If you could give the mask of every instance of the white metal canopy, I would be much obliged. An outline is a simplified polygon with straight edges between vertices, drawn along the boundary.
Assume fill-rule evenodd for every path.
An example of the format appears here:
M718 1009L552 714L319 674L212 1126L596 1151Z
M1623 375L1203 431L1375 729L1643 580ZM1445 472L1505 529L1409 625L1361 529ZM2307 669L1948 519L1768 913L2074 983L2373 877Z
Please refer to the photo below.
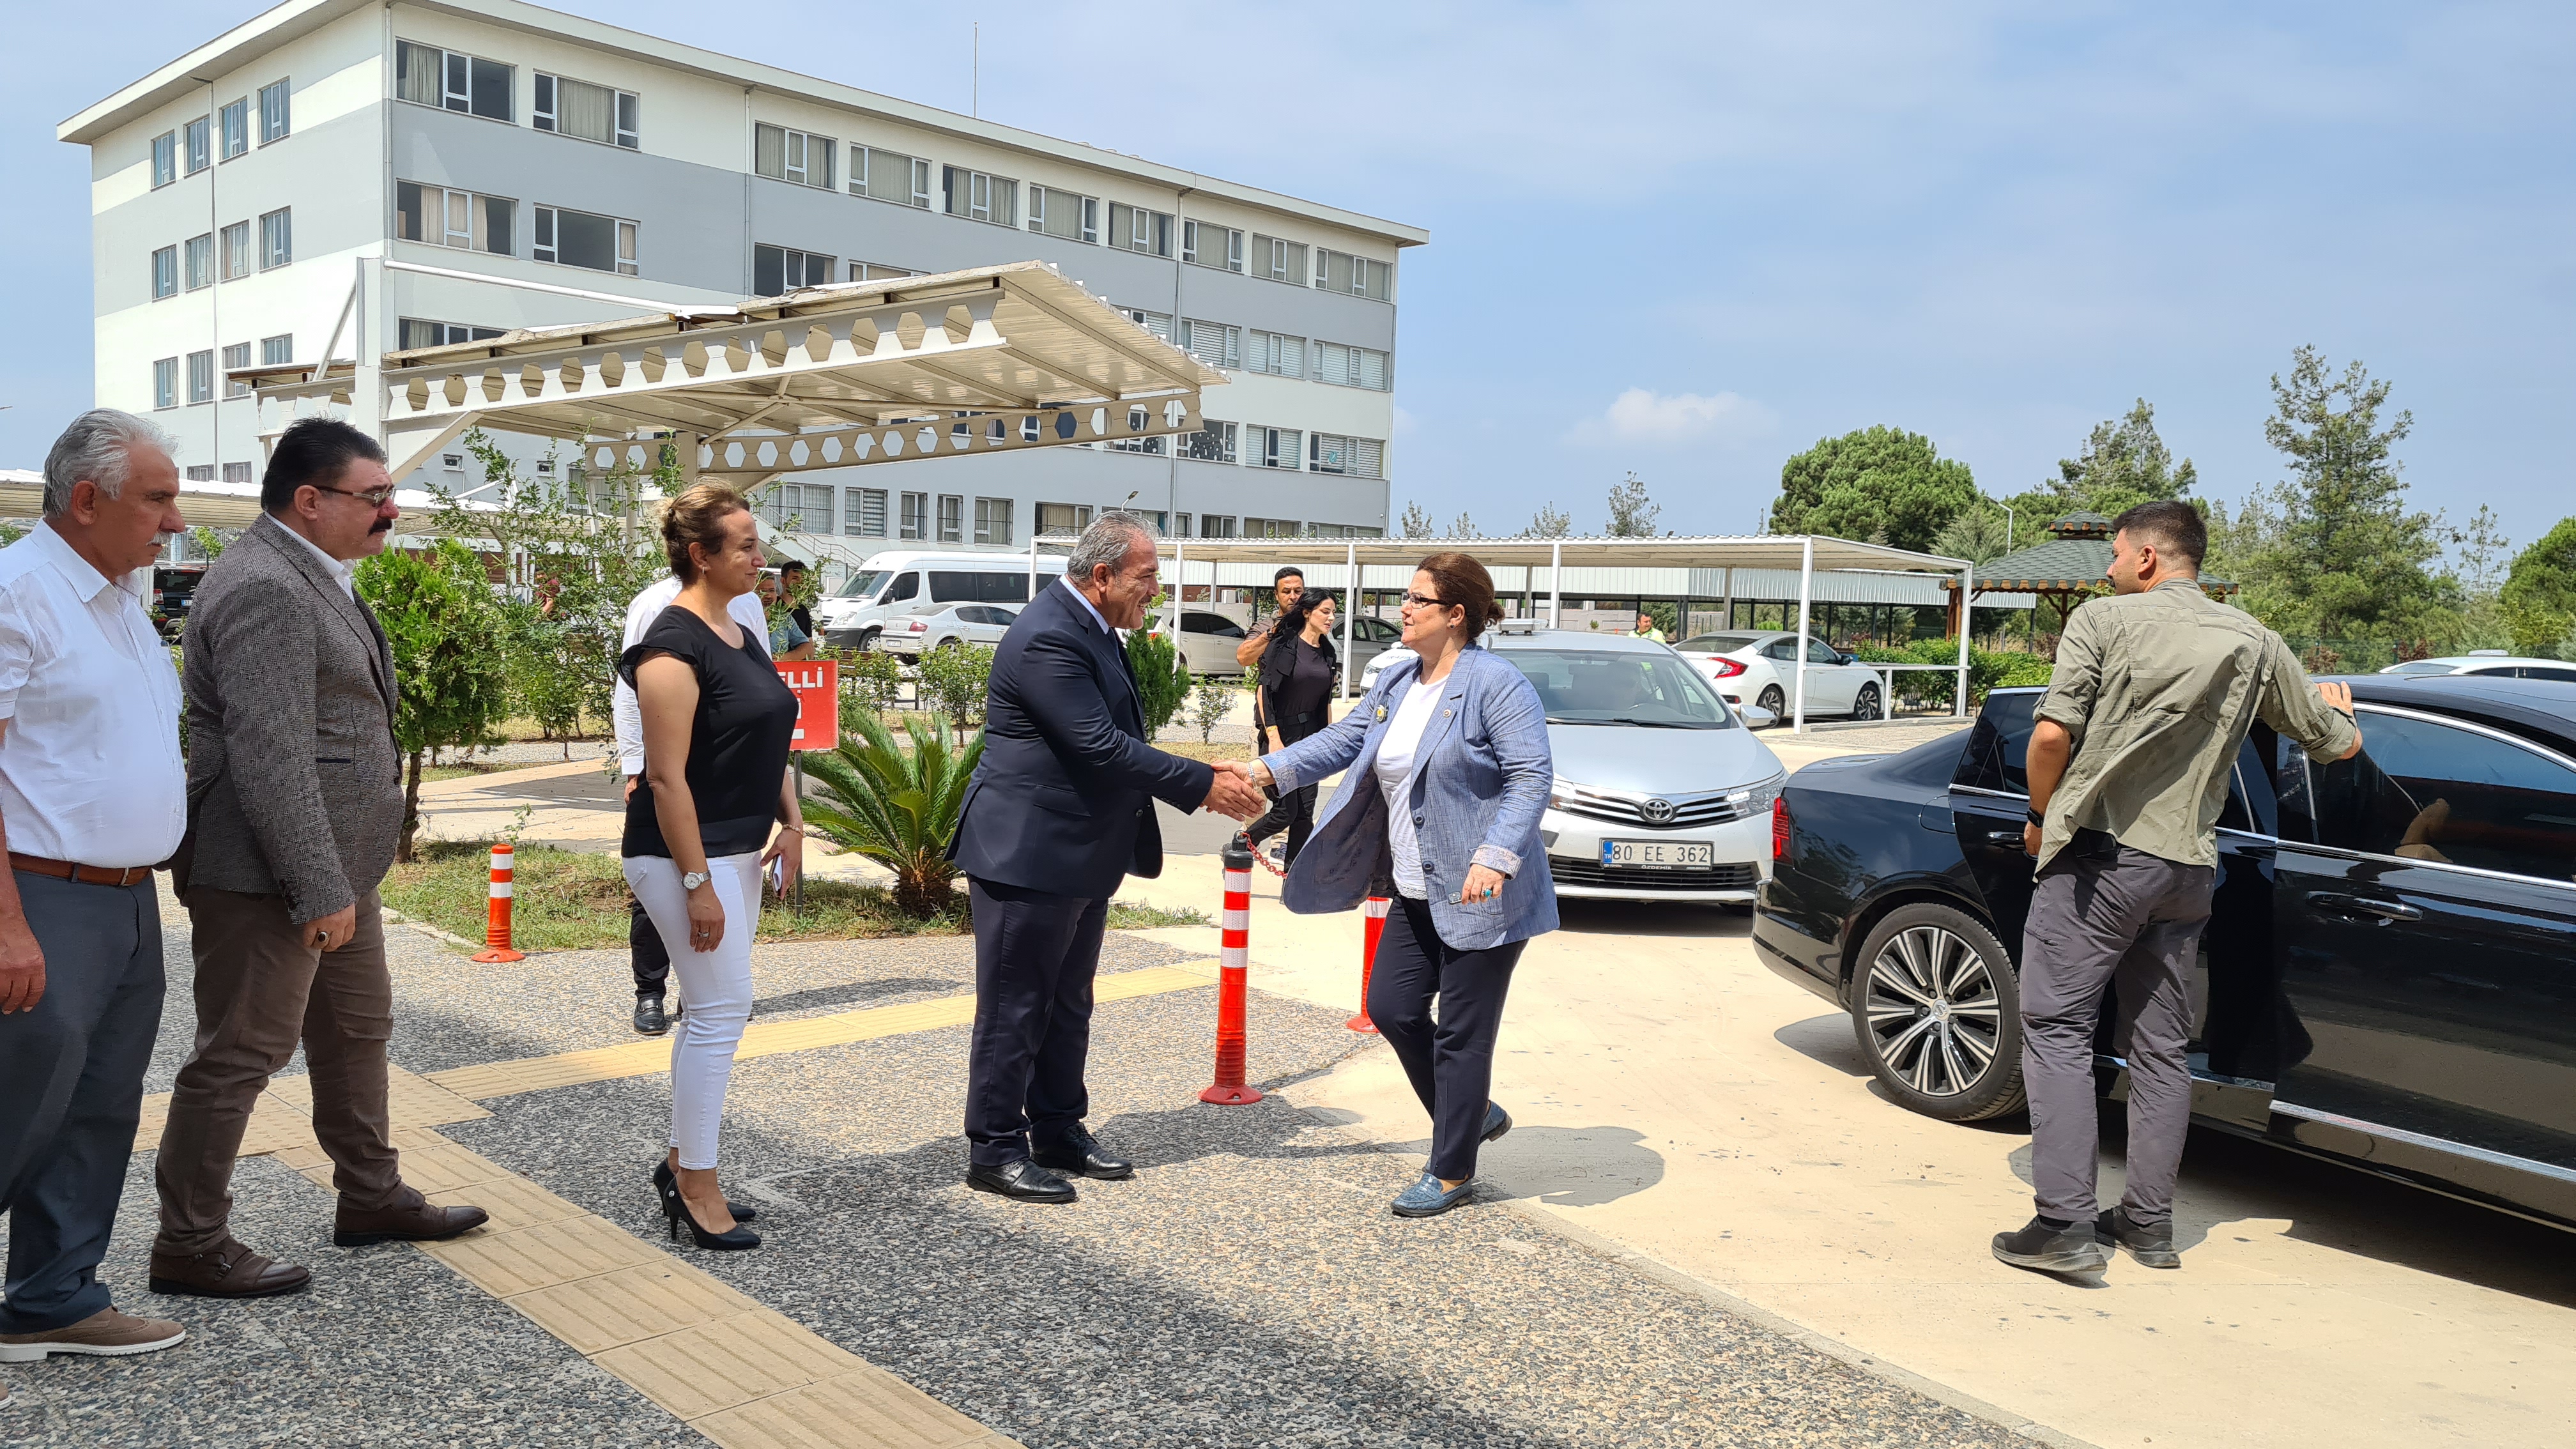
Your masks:
M1297 563L1310 567L1327 564L1335 550L1344 554L1342 580L1352 585L1364 581L1366 568L1407 567L1435 551L1466 551L1487 567L1520 567L1535 590L1535 570L1547 569L1548 622L1554 628L1561 614L1561 585L1567 568L1775 569L1793 571L1800 577L1796 633L1801 643L1793 673L1792 728L1803 733L1808 639L1815 575L1819 570L1958 575L1962 599L1973 597L1973 565L1963 560L1826 536L1765 535L1633 538L1485 539L1368 538L1166 539L1159 548L1173 557L1176 586L1188 561ZM1962 613L1957 664L1946 666L1872 666L1884 670L1937 668L1955 675L1954 712L1967 714L1969 629ZM1031 538L1028 553L1031 593L1037 586L1037 560L1041 547L1071 547L1074 537ZM1356 606L1342 610L1343 657L1350 658ZM1352 684L1346 674L1341 688L1346 699Z
M376 398L376 417L398 478L472 427L576 441L601 465L647 463L647 443L677 442L683 474L756 487L790 471L1182 433L1201 426L1201 391L1227 380L1038 261L816 287L724 306L678 309L612 322L519 331L476 342L385 353L374 367L355 361L235 370L257 387L263 436L272 438L297 416Z

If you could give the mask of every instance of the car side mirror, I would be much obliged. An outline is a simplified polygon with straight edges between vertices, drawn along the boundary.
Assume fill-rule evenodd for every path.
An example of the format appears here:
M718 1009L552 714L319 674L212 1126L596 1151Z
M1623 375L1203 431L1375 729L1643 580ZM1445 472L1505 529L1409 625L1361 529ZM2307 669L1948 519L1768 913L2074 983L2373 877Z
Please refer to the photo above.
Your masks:
M1857 656L1851 653L1845 652L1837 654L1837 662L1841 665L1849 666L1857 662Z
M1777 716L1770 711L1757 705L1738 706L1737 712L1739 716L1749 728L1767 728L1777 722Z

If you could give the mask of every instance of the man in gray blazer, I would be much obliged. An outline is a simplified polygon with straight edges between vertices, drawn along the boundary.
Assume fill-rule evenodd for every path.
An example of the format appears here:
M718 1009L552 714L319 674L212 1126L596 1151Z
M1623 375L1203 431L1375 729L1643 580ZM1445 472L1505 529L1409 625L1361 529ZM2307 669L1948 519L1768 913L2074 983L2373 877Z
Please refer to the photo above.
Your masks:
M377 888L393 860L403 807L393 726L397 695L391 651L374 615L354 596L352 561L380 552L397 514L382 448L343 422L313 418L291 425L276 443L262 487L263 515L205 574L183 639L190 833L172 880L191 917L198 1029L194 1053L178 1074L156 1169L162 1219L149 1270L153 1291L219 1297L263 1297L305 1287L309 1271L262 1257L229 1234L230 1178L255 1100L302 1042L311 1074L315 1134L335 1165L336 1244L451 1238L486 1221L480 1208L432 1205L401 1181L386 1117L391 994Z

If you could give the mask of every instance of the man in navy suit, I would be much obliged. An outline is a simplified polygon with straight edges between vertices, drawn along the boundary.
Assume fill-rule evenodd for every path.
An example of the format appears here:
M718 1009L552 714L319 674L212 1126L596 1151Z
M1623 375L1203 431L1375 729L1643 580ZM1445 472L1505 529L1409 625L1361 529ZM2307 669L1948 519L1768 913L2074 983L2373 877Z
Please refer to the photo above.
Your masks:
M1140 628L1160 582L1154 536L1136 516L1112 512L1085 530L1061 580L1044 588L1021 613L999 646L991 671L982 757L968 787L952 856L968 877L977 947L977 995L966 1118L969 1187L1027 1201L1071 1202L1076 1192L1059 1172L1113 1180L1131 1175L1133 1165L1106 1152L1082 1124L1089 1107L1085 1077L1093 987L1108 902L1125 874L1159 876L1163 851L1154 800L1250 819L1268 803L1239 765L1210 766L1149 747L1141 697L1116 630Z

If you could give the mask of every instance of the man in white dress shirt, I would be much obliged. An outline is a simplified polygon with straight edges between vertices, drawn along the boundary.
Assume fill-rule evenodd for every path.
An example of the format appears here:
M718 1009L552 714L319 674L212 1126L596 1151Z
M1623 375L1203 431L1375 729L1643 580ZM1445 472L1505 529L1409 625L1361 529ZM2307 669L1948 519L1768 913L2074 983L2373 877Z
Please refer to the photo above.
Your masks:
M0 554L0 829L12 869L0 878L0 1202L10 1217L5 1303L0 1303L0 1362L38 1361L50 1354L123 1355L166 1347L186 1337L180 1324L123 1315L97 1276L122 1194L164 995L163 942L151 867L170 858L185 831L185 772L178 739L179 680L144 606L163 537L183 530L170 440L158 427L119 411L84 413L53 445L46 461L42 522Z
M636 998L632 1024L637 1032L655 1036L669 1031L666 1001L670 962L667 948L641 905L630 897L630 955ZM626 795L631 798L645 764L639 703L633 687L620 677L613 687L612 720ZM641 591L631 602L625 616L621 653L639 644L652 624L676 599L682 581L670 575ZM727 607L737 622L759 640L769 638L769 626L757 591L736 596Z

